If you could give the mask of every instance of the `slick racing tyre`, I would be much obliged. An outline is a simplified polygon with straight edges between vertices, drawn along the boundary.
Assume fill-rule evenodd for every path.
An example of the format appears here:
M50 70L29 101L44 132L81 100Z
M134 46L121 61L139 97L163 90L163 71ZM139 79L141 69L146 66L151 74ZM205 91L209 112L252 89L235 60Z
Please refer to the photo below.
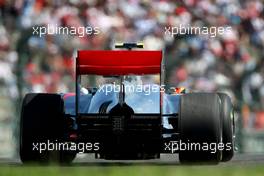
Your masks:
M63 118L64 110L64 106L63 101L60 95L56 94L27 94L24 99L22 105L22 109L20 123L20 158L23 163L33 162L44 163L50 162L65 163L70 163L75 157L76 153L70 153L67 151L59 151L55 150L51 151L46 150L40 151L41 146L42 144L42 149L47 148L47 141L55 143L62 141L64 130L64 122Z
M221 140L221 136L222 132L221 128L220 109L220 99L217 94L211 93L190 93L182 95L180 100L179 121L179 127L180 143L184 144L186 148L181 148L179 152L179 159L181 163L186 164L216 164L220 162L221 158L221 152L216 146Z
M220 96L221 104L221 108L220 106L221 112L221 117L223 130L222 131L222 142L225 143L223 144L229 148L225 148L222 152L222 161L225 162L231 160L234 154L234 138L233 140L234 132L234 125L233 110L233 106L231 102L231 100L229 96L223 93L218 93L219 98Z

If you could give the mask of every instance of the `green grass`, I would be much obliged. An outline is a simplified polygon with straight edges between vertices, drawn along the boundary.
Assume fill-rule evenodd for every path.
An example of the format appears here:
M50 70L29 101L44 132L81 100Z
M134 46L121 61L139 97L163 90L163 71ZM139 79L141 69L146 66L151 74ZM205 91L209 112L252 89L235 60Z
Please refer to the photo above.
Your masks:
M72 176L70 175L79 176L99 176L103 175L114 176L134 176L138 175L149 176L188 176L186 175L195 176L264 176L264 166L249 165L221 166L146 166L142 165L140 166L78 166L66 167L48 166L44 167L36 166L0 166L0 176Z

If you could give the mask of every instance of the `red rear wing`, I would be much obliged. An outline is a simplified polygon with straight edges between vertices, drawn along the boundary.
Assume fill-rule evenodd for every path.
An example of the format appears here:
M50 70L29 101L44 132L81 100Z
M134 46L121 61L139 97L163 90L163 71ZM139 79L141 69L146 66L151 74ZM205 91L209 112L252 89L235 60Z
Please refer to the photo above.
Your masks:
M121 50L97 51L92 50L90 51L85 50L81 51L78 51L76 66L78 75L90 74L101 75L126 75L133 74L131 75L153 74L157 74L161 72L162 51L140 51L136 50L130 51L125 50L125 51Z

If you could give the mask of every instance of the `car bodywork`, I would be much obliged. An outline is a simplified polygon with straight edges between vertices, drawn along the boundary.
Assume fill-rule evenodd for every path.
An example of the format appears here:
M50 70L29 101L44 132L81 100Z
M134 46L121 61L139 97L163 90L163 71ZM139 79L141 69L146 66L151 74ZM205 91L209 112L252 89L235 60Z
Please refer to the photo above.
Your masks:
M179 109L179 102L181 93L170 94L164 93L162 100L160 100L160 92L151 92L150 94L146 94L143 92L131 92L127 97L126 103L133 109L135 113L148 114L160 114L160 101L162 101L162 105L162 111L164 115L161 114L162 118L162 128L167 129L172 129L172 125L169 124L168 119L171 118L177 118L177 114ZM103 91L98 91L93 94L92 93L84 94L80 94L79 101L79 113L88 114L95 113L99 113L101 106L105 103L110 102L107 107L105 113L108 114L112 108L118 104L118 97L119 93L115 92L113 89L106 95ZM76 120L75 95L74 93L65 93L67 94L62 94L63 100L64 98L65 113L70 116ZM156 84L155 86L160 86ZM152 84L148 86L153 86ZM104 87L101 88L104 89ZM112 86L114 85L109 85Z
M158 158L161 152L164 152L164 142L177 139L177 118L179 102L181 91L177 94L166 94L162 85L162 75L163 71L162 58L162 51L119 51L79 51L78 54L76 68L77 72L76 77L76 94L62 94L64 101L66 117L71 118L76 131L79 135L79 141L100 142L100 148L99 157L106 159L149 159ZM96 90L91 91L81 87L81 82L80 80L82 75L100 75L113 77L114 75L119 81L119 86L124 87L118 91L114 91L115 84L105 84ZM148 75L156 74L159 78L159 84L151 83L142 85L143 91L134 91L126 92L125 87L133 84L124 79L130 75L137 75ZM155 91L144 92L146 87L156 87ZM110 91L106 92L110 86ZM135 82L132 86L136 86Z

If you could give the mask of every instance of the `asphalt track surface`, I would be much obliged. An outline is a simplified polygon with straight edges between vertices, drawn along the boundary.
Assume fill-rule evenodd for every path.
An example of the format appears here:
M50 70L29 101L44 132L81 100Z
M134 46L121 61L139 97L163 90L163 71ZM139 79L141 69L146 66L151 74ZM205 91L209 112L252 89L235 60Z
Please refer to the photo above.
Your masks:
M88 154L84 155L80 155L76 158L71 166L114 166L118 165L118 166L149 165L165 166L168 165L180 165L179 161L178 160L178 155L174 154L172 155L166 154L168 155L161 155L161 159L149 160L135 160L137 161L129 160L114 160L116 161L110 160L94 159L94 155L92 154ZM232 165L255 165L264 164L264 153L250 153L246 154L236 154L231 161L218 164L221 166ZM19 159L4 158L0 158L0 166L13 165L21 166L23 165Z

